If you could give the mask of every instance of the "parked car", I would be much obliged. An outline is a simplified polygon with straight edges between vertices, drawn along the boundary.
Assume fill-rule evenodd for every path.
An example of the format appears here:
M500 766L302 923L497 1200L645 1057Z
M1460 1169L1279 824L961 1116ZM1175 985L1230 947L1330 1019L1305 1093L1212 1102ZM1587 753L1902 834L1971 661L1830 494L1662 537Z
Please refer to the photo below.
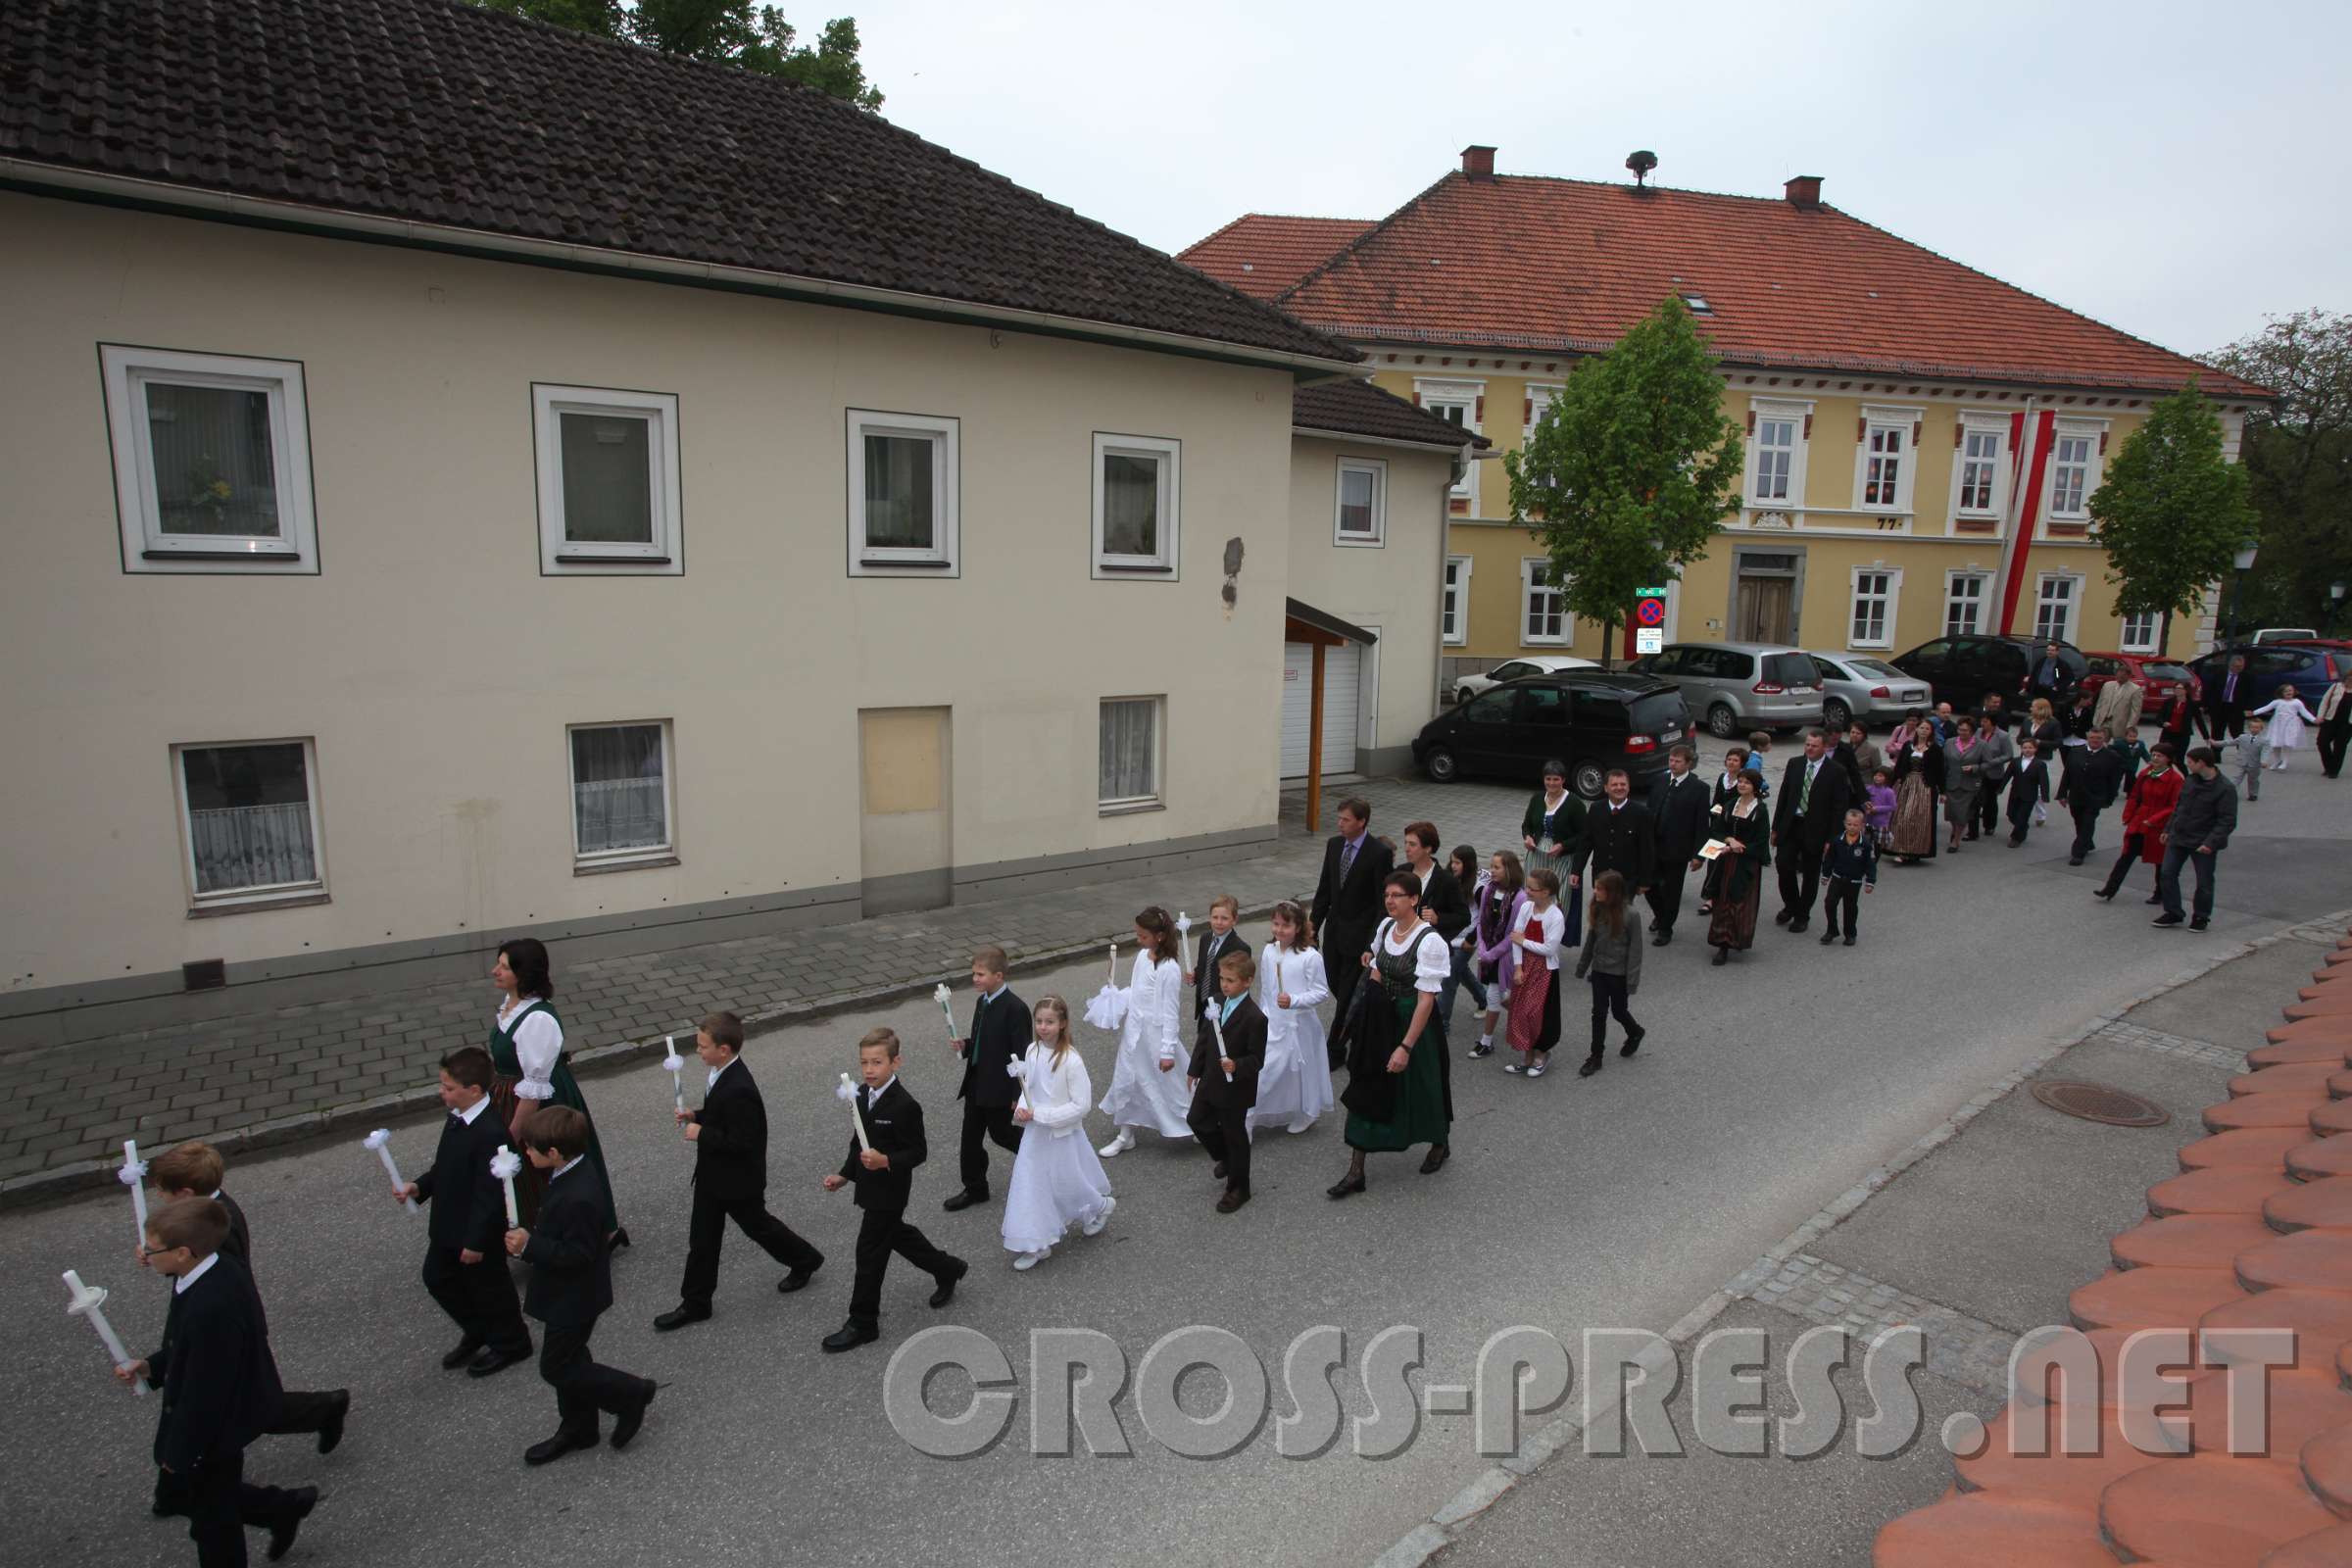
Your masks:
M1666 768L1667 749L1690 733L1690 721L1682 694L1672 683L1634 673L1592 670L1524 677L1487 690L1428 722L1412 743L1413 760L1432 781L1445 783L1479 774L1532 787L1540 784L1543 761L1557 758L1569 766L1571 788L1590 801L1601 798L1607 770L1624 767L1639 792Z
M2246 641L2255 645L2282 642L2303 642L2317 640L2320 632L2315 628L2279 627L2257 629Z
M2195 678L2185 665L2150 656L2095 652L2085 654L2087 672L2082 685L2094 693L2110 680L2125 676L2142 686L2141 718L2146 721L2157 718L2176 692L2187 687L2195 700Z
M1636 660L1628 669L1681 685L1686 704L1715 737L1729 738L1755 729L1788 730L1823 721L1822 692L1811 655L1778 644L1716 642L1671 643L1658 653Z
M1841 653L1810 654L1823 691L1823 722L1834 731L1842 731L1857 718L1868 724L1893 724L1908 709L1929 707L1929 687L1877 658Z
M2002 694L2005 704L2014 708L2023 691L2033 660L2038 658L2045 641L2019 636L1969 635L1935 639L1890 661L1898 670L1929 685L1934 702L1952 702L1956 712L1975 710L1988 691ZM2057 644L2060 659L2079 686L2087 673L2087 661L2079 649L2064 642Z
M2281 684L2293 684L2306 706L2316 708L2321 696L2341 670L2352 669L2352 655L2315 643L2224 646L2189 662L2187 668L2200 685L2200 696L2216 691L2232 654L2246 656L2246 675L2250 680L2246 706L2259 707L2271 702Z
M1482 675L1467 675L1458 677L1453 688L1452 701L1460 703L1495 685L1532 674L1559 672L1582 669L1597 669L1602 667L1593 661L1568 656L1533 656L1509 660Z

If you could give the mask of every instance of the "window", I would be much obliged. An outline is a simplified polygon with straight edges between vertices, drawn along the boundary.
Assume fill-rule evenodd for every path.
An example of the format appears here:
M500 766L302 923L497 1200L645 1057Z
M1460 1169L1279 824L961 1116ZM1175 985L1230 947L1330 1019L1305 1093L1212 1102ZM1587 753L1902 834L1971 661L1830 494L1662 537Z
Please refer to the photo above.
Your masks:
M1447 645L1460 646L1467 642L1467 597L1474 564L1471 558L1464 556L1448 556L1446 561L1442 604L1442 641Z
M1384 542L1386 464L1378 461L1342 458L1338 465L1337 507L1334 538L1337 545L1379 546Z
M959 420L951 418L852 410L847 415L848 439L850 575L957 574L959 523Z
M2122 624L2121 647L2125 653L2154 654L2157 650L2160 616L2155 612L2144 612L2124 615Z
M2044 573L2038 580L2034 637L2038 641L2073 642L2073 620L2081 577L2069 575Z
M1526 385L1524 404L1524 424L1523 439L1531 439L1537 426L1548 411L1552 400L1564 389L1559 384L1531 382Z
M674 395L533 383L542 574L639 572L649 574L682 574L678 401Z
M260 743L176 747L174 771L179 791L193 907L198 910L323 899L323 861L319 852L313 743L307 739Z
M1899 426L1874 423L1868 426L1863 451L1864 474L1859 506L1865 509L1899 510L1902 485L1905 431Z
M2061 435L2055 440L2051 477L2051 515L2056 516L2078 516L2083 514L2084 497L2092 442L2088 436Z
M1509 661L1497 666L1490 673L1490 679L1499 683L1539 672L1539 666L1526 661Z
M1961 429L1961 453L1955 509L1965 514L1991 515L1996 510L1996 488L2003 432L1996 426L1964 422Z
M1962 636L1976 634L1983 627L1987 575L1980 572L1953 572L1948 574L1943 626L1945 636Z
M1549 582L1550 563L1542 557L1523 560L1522 576L1522 643L1530 645L1545 644L1566 645L1571 638L1571 621L1565 608L1563 590Z
M1427 412L1473 434L1483 431L1484 381L1445 381L1415 380L1415 401ZM1463 474L1450 491L1449 513L1456 515L1476 514L1477 509L1479 465L1474 459L1465 464Z
M634 723L573 726L568 730L576 870L675 861L668 782L668 725L664 720Z
M1572 711L1569 693L1560 687L1545 685L1530 685L1516 688L1519 704L1515 719L1518 724L1536 732L1530 739L1539 739L1545 736L1559 736L1561 746L1565 748L1565 732L1570 728Z
M1180 441L1098 432L1094 438L1093 492L1094 576L1154 574L1174 578L1177 565Z
M1803 501L1806 443L1812 405L1760 400L1751 400L1752 432L1748 475L1748 499L1750 506L1774 509L1800 507Z
M1848 646L1855 648L1892 647L1896 597L1900 582L1900 570L1878 568L1857 569L1852 574Z
M1100 706L1099 805L1104 812L1136 809L1159 805L1162 697L1104 699Z
M297 363L135 348L109 344L100 349L115 470L123 568L135 572L318 573L303 367Z
M1466 722L1483 725L1501 725L1509 722L1514 714L1517 695L1516 690L1490 690L1473 698L1462 710Z

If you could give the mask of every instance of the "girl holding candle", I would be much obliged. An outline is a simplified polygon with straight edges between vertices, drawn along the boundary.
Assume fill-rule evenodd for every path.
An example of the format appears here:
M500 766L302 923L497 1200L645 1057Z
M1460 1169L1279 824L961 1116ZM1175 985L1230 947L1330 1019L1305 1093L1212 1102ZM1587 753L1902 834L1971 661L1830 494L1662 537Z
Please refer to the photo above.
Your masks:
M544 1104L564 1104L589 1115L586 1100L564 1057L564 1034L553 1007L550 958L545 945L534 938L517 938L502 944L490 978L506 995L495 1015L487 1048L493 1060L492 1111L509 1130L514 1147L523 1147L521 1129L528 1112ZM607 1206L606 1223L611 1246L616 1250L631 1244L613 1209L609 1172L591 1116L587 1156L596 1167ZM548 1179L543 1171L526 1163L516 1183L521 1224L527 1227L534 1218Z
M1270 918L1273 936L1262 952L1260 1005L1267 1022L1266 1048L1250 1120L1252 1126L1282 1124L1292 1133L1303 1132L1334 1103L1325 1030L1316 1007L1332 994L1306 910L1298 902L1285 901L1274 906Z
M1127 1006L1111 1085L1101 1105L1118 1131L1098 1152L1108 1158L1136 1146L1136 1128L1149 1128L1169 1139L1193 1139L1187 1119L1191 1098L1179 1066L1189 1057L1189 1050L1180 1045L1183 981L1180 934L1164 909L1154 905L1138 913L1134 926L1139 947L1127 992Z
M1026 1271L1045 1259L1074 1223L1089 1237L1101 1233L1115 1206L1109 1182L1097 1153L1083 1137L1083 1120L1092 1104L1091 1081L1084 1060L1072 1045L1070 1005L1057 994L1041 997L1032 1013L1033 1041L1011 1069L1022 1085L1012 1118L1025 1129L1016 1152L1002 1229L1004 1248L1015 1253L1014 1268Z

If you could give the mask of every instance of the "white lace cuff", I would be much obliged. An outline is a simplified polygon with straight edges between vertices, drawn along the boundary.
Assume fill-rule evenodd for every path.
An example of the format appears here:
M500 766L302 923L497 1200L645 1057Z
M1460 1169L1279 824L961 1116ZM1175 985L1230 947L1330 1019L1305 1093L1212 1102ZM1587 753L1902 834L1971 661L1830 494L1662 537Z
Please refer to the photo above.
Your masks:
M516 1083L514 1092L517 1098L541 1101L553 1098L552 1082L524 1078Z

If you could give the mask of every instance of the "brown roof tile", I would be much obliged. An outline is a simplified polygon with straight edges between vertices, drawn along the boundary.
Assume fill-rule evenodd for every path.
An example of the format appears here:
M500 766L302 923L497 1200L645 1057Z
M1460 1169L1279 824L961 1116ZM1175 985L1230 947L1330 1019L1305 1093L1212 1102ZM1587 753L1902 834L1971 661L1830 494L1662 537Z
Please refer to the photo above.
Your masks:
M1177 254L1178 259L1223 283L1257 298L1271 300L1331 257L1337 250L1374 227L1376 220L1257 214L1246 214Z
M1492 444L1487 439L1443 419L1362 379L1298 386L1294 391L1293 427L1348 434L1446 448L1471 447L1484 450Z

